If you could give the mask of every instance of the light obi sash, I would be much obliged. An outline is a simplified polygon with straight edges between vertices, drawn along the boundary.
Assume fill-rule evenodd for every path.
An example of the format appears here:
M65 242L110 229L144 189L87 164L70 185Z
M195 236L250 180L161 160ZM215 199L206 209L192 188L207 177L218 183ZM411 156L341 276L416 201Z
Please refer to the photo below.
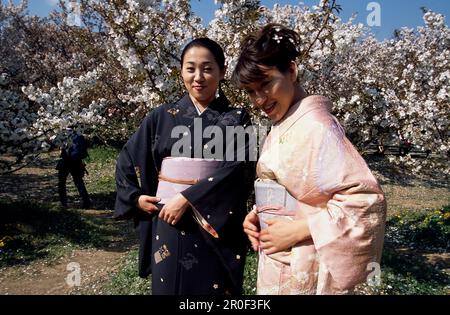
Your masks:
M210 159L180 157L167 157L162 160L161 170L158 177L159 181L156 196L162 199L158 204L165 205L171 198L203 179L213 175L216 170L220 167L222 161L218 160ZM218 238L217 233L196 209L191 205L194 219L209 233L216 238Z
M259 247L257 279L257 294L291 294L291 288L296 254L296 246L289 249L271 254L267 254ZM267 228L266 220L270 219L295 220L299 215L299 208L298 201L287 191L285 187L272 180L264 180L258 179L255 183L255 197L256 205L254 210L258 216L261 229Z
M259 179L255 181L255 188L256 210L259 220L261 229L267 228L265 220L273 218L283 218L293 220L298 211L298 202L285 188L285 187L272 180L261 180Z
M315 292L317 277L313 275L318 269L318 263L315 259L317 256L315 247L312 241L308 239L292 246L291 248L271 254L267 254L259 247L257 279L257 294L269 295L276 294L295 294ZM261 229L267 228L267 224L263 221L270 219L300 220L306 217L300 206L300 203L287 191L285 187L272 180L259 180L255 181L256 212L258 216Z

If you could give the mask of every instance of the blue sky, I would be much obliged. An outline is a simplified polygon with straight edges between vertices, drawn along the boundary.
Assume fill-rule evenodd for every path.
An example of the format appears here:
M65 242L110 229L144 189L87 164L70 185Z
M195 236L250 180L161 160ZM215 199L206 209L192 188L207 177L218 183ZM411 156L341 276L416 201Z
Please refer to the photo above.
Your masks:
M371 30L378 40L386 39L391 37L395 29L405 26L408 27L415 27L423 24L421 7L426 7L445 16L447 24L450 17L450 0L378 0L373 2L379 3L381 16L380 26L372 26ZM366 24L367 17L371 12L366 9L368 4L373 0L336 0L342 6L341 19L346 20L354 13L358 14L356 21L362 23ZM193 11L202 17L206 23L214 17L214 11L216 7L213 0L191 0ZM41 16L45 16L55 7L58 0L29 0L29 10L31 14L36 14ZM298 4L299 0L261 0L262 4L271 8L276 3L281 5L286 4ZM303 0L302 3L309 6L317 4L320 0ZM8 0L0 0L5 4ZM17 4L20 0L14 0Z

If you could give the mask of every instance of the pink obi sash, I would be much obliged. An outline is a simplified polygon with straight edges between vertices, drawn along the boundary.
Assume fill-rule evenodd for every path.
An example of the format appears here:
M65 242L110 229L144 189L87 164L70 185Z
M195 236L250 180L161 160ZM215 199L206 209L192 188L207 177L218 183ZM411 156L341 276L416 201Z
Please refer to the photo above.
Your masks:
M217 170L221 163L221 161L209 159L178 157L167 157L163 159L159 176L159 182L156 196L161 198L160 204L166 204L172 197L188 188L192 185L196 184L199 180L209 177Z
M220 167L222 161L210 159L179 157L167 157L163 159L159 176L159 181L156 196L162 199L158 204L165 205L171 198L203 179L213 175L216 170ZM196 209L191 205L194 219L209 233L216 238L218 238L217 233Z
M255 188L256 210L259 220L261 229L267 228L265 220L278 217L279 218L283 218L293 220L296 215L298 215L298 202L285 188L285 187L272 180L257 180L255 183Z

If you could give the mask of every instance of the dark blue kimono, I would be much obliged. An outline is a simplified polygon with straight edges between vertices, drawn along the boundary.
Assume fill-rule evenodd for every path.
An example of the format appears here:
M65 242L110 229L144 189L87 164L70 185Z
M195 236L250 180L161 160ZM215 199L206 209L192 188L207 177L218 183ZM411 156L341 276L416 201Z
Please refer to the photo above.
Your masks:
M190 129L191 143L190 152L182 152L182 156L199 158L210 138L199 139L198 130L194 131L194 119L201 120L203 130L209 126L219 126L226 135L226 126L241 126L246 127L251 124L249 116L243 109L232 108L227 100L223 95L213 101L203 113L199 115L189 96L187 95L175 103L163 105L153 110L145 119L137 131L124 146L117 161L116 174L117 195L115 209L115 219L134 219L139 232L140 243L139 254L139 276L146 277L152 273L152 294L242 294L243 273L247 248L247 238L243 231L242 223L247 212L247 200L253 185L255 164L249 160L249 140L244 144L225 142L223 148L224 160L214 174L214 182L205 178L181 193L193 205L218 233L219 238L214 238L193 219L190 207L175 226L170 225L158 218L158 212L151 215L135 207L138 197L143 194L155 196L158 183L158 176L163 158L171 156L173 145L181 138L170 135L175 126L186 126ZM245 151L245 160L239 159L236 155ZM227 161L225 155L230 156L230 149L235 158Z

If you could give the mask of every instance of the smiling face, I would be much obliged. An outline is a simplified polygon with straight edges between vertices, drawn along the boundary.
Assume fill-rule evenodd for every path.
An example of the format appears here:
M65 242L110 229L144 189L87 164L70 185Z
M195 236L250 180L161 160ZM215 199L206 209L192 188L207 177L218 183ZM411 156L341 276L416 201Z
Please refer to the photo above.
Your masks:
M220 70L219 66L212 53L207 48L199 46L195 46L186 51L183 59L182 70L181 74L186 88L193 102L197 105L199 105L204 108L213 100L220 81L224 76L224 71Z
M293 61L288 70L284 73L280 72L276 67L264 68L264 73L266 74L266 78L258 82L245 85L243 87L247 92L254 107L263 110L273 122L277 122L283 118L291 106L300 100L301 94L301 90L296 82L297 76L297 69L296 65Z

